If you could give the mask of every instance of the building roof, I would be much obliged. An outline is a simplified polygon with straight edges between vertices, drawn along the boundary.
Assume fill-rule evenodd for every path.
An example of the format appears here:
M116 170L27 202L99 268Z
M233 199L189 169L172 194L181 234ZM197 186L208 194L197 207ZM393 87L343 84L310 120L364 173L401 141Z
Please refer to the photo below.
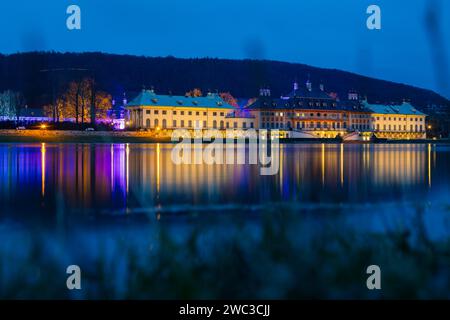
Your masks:
M295 109L312 110L341 111L364 112L369 113L370 111L357 101L339 101L332 97L324 91L323 84L315 88L309 80L308 81L305 86L300 86L296 81L294 84L293 89L287 96L283 96L280 98L273 98L268 95L263 94L253 103L247 109Z
M173 96L171 95L161 95L157 94L152 90L142 90L140 94L135 98L127 104L127 107L146 106L164 106L187 107L209 108L230 109L236 109L224 101L218 94L208 93L208 95L204 97Z
M290 92L287 97L294 98L300 98L319 99L328 99L332 100L332 98L324 91L319 88L313 87L311 84L311 90L305 87L298 87Z
M281 109L285 110L288 109L317 110L335 111L344 111L361 112L370 113L371 111L363 105L356 101L348 101L340 102L333 99L329 98L329 101L325 101L315 98L299 98L295 97L289 98L273 98L264 96L266 97L260 97L252 104L247 108L250 109L266 110ZM309 101L313 103L313 106L309 105ZM326 102L326 106L323 106L322 102ZM321 103L317 106L317 102ZM335 106L331 105L335 103Z
M362 104L363 105L372 112L378 114L392 114L415 115L419 115L424 116L427 114L422 113L409 103L405 102L400 105L388 105L374 104L370 104L366 101L363 101Z

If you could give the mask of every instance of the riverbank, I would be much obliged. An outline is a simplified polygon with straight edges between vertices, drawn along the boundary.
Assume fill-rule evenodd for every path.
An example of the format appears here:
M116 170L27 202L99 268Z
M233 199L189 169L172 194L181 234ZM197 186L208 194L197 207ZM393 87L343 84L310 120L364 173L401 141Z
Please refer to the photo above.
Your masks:
M0 130L0 143L171 143L171 138L168 133L162 132L158 133L146 131L85 131L63 130ZM341 143L342 141L338 139L293 139L285 138L280 140L281 143ZM450 143L449 139L432 140L430 139L423 139L419 140L391 140L376 142L377 143ZM348 141L347 143L374 143L363 141Z
M0 130L0 143L166 143L170 142L170 136L164 135L156 135L151 132L139 132L131 131L127 132L123 131L74 131L52 130Z

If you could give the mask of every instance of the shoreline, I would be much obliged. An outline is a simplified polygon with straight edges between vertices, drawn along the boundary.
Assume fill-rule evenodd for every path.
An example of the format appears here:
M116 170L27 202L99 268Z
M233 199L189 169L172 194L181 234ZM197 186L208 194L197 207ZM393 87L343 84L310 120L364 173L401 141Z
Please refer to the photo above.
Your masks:
M0 130L0 143L173 143L171 137L163 134L155 136L152 132L128 131L96 131L88 132L84 131L60 130ZM437 143L441 144L450 143L450 139L446 139L434 140L430 139L414 140L391 140L375 142L371 141L349 141L343 142L339 140L322 138L312 139L300 139L282 138L279 143L286 144L302 144L325 143L334 144L338 143L353 144L402 144L413 143L417 144L424 143Z
M0 143L171 143L170 137L164 136L156 136L148 132L122 131L96 131L88 132L84 131L60 130L0 130Z

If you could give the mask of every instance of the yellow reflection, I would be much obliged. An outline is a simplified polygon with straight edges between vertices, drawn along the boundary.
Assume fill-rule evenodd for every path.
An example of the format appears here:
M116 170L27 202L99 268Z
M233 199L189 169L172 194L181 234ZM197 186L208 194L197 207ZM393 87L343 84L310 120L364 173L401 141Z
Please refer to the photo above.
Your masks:
M160 143L157 143L156 150L157 163L156 181L157 193L157 197L159 197L160 187Z
M364 144L364 159L365 163L364 163L367 169L371 168L370 167L370 148L369 150L370 145L368 144Z
M341 186L343 186L344 182L344 145L345 144L341 143L340 148L340 178Z
M432 182L431 169L431 144L428 144L428 184L431 189Z
M403 185L411 185L421 183L423 184L427 173L427 154L425 153L425 149L420 150L421 146L413 144L411 145L378 145L375 152L371 154L373 164L371 174L373 174L373 180L376 185L392 185L396 184Z
M322 175L322 186L324 186L325 182L325 145L326 144L322 143L321 161Z
M284 159L283 161L284 148L282 147L280 147L279 162L279 172L280 186L281 192L284 192L283 187L283 167Z
M43 198L45 195L45 185L46 167L46 147L45 143L42 143L41 146L41 194Z

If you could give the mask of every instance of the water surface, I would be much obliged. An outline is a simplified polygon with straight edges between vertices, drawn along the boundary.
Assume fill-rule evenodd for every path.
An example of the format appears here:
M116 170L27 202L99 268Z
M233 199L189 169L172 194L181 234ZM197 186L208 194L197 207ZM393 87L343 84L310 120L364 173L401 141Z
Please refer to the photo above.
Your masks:
M57 212L61 211L75 219L82 219L87 215L125 215L172 212L231 211L238 208L258 210L275 203L291 203L298 207L406 203L437 203L444 200L450 189L450 173L448 169L450 162L450 147L446 145L416 144L345 145L341 144L298 144L281 146L279 174L272 176L260 176L258 165L175 165L171 159L171 144L0 144L0 204L2 218L25 219L38 218L51 221Z

